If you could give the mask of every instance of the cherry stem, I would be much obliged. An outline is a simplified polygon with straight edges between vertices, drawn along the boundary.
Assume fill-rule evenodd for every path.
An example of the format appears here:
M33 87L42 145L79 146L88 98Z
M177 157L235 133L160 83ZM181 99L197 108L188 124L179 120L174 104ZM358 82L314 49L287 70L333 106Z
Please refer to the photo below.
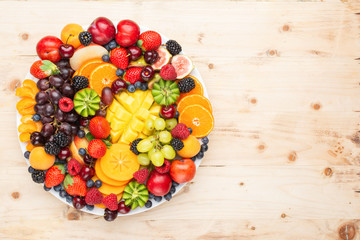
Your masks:
M67 43L69 39L69 38L75 36L72 34L70 34L67 39L65 45L67 45Z

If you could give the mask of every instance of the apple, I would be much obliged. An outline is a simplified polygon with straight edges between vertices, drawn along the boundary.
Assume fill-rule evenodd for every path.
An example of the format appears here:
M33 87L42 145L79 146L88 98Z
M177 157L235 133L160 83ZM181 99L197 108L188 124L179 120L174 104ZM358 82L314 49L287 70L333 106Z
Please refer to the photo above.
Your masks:
M190 159L182 159L180 160L176 160L172 161L170 169L170 175L173 180L178 183L183 183L191 181L194 177L196 172L196 166L192 160Z
M113 39L114 39L116 30L112 22L112 21L107 18L103 17L97 17L91 24L88 29L88 33L89 31L91 33L93 38L93 42L102 45L104 45L108 43Z
M117 28L118 32L115 37L116 42L121 46L124 47L128 47L135 44L137 41L139 37L140 33L140 29L138 25L134 22L130 20L123 20L118 23Z
M158 171L153 170L150 174L149 178L147 181L147 188L150 192L156 196L163 196L169 192L171 188L172 184L172 181L169 174L167 173L162 174L157 172Z
M60 61L61 57L59 50L60 45L63 45L62 41L58 38L54 36L47 36L43 38L37 43L36 49L38 56L43 60L48 60L54 63Z

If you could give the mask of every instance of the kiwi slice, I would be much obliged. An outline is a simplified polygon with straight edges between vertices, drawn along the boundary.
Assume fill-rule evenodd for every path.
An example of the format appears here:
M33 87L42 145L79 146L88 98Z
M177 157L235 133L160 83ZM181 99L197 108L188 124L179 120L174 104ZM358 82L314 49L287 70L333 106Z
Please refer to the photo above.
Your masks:
M99 105L100 101L101 101L99 96L94 89L86 88L77 92L74 97L74 108L77 113L83 117L88 117L89 115L93 116L100 107Z
M155 101L157 103L161 105L170 105L176 102L180 95L180 92L177 83L173 81L166 80L160 79L160 81L153 84L152 94Z
M144 184L140 184L136 181L132 181L125 187L124 192L122 197L125 201L125 205L130 206L133 210L139 206L139 207L143 207L148 200L149 196L148 190Z

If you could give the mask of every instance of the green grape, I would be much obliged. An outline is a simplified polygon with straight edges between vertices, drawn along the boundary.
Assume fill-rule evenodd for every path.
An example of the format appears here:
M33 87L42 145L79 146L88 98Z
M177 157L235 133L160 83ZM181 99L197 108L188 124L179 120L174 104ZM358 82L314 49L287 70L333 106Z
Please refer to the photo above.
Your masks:
M147 139L143 139L145 140L142 140L138 143L137 148L138 151L144 153L148 152L150 149L154 147L153 143Z
M150 158L152 163L153 163L154 166L159 167L163 165L164 161L164 156L161 151L157 150L156 151L152 153Z
M153 148L155 145L157 140L155 136L153 135L151 136L150 136L146 139L148 140L153 144Z
M145 123L145 126L147 130L152 131L154 128L154 121L151 119L147 119Z
M168 119L164 122L166 122L166 129L170 131L177 125L177 120L174 118L170 119Z
M170 143L170 142L172 138L171 133L169 131L163 130L165 131L161 131L159 134L159 139L161 143L166 144Z
M151 155L158 150L154 149L156 148L152 148L148 153L148 158L151 159Z
M157 118L156 120L155 118L154 125L156 130L164 130L166 125L165 120L162 118Z
M143 153L142 153L138 155L137 158L138 161L140 165L146 166L149 165L150 161L150 159L148 155L149 154Z
M161 148L161 152L165 158L171 160L175 158L176 154L176 153L172 146L168 145L164 145L162 149Z

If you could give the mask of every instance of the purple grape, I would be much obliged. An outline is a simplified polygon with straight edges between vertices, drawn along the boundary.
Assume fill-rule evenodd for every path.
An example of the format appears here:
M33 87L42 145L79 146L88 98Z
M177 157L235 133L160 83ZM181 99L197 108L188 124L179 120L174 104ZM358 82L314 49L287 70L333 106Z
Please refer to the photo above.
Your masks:
M70 83L64 83L64 84L61 89L62 94L67 97L72 98L74 96L75 92Z
M101 108L97 110L95 114L95 116L105 117L104 118L106 117L106 112L107 114L106 110L107 109Z
M54 140L54 135L49 136L47 139L46 137L46 142L53 142Z
M58 130L63 132L67 135L72 135L72 129L70 124L66 122L62 122L59 128L60 129Z
M55 113L54 115L57 120L61 122L65 121L66 117L66 115L59 107L55 112Z
M47 117L51 116L52 115L53 115L55 110L53 105L50 103L48 103L44 105L43 115Z
M49 98L48 94L47 93L43 91L39 91L36 95L35 97L35 101L39 104L42 105L48 102Z
M72 111L68 113L67 113L66 117L66 121L72 123L77 121L79 117L79 116L76 112Z
M52 102L52 103L57 105L59 102L59 101L62 97L62 96L59 90L56 89L52 89L49 94L50 101Z
M55 130L54 127L51 123L47 123L45 124L44 124L41 130L41 133L43 137L47 138L51 136L51 134L52 136Z
M79 129L77 125L75 124L71 124L71 129L72 135L76 135Z
M47 90L48 88L49 90L50 85L49 80L45 78L46 79L40 79L37 83L38 90L39 89L43 91Z
M56 88L60 88L64 83L64 79L59 75L53 75L49 77L49 81L52 86Z
M44 113L45 105L35 104L34 109L35 112L40 115L44 115Z
M58 68L62 69L60 68L68 68L70 67L69 60L67 59L62 59L55 64Z
M113 96L111 88L107 87L106 87L102 89L101 101L106 105L111 105L113 101Z
M69 68L70 79L71 79L75 72L76 71L71 68Z
M69 79L70 75L70 71L69 68L61 68L60 71L60 76L65 80Z
M43 116L41 119L41 122L44 124L53 122L54 119L51 117L47 117Z

